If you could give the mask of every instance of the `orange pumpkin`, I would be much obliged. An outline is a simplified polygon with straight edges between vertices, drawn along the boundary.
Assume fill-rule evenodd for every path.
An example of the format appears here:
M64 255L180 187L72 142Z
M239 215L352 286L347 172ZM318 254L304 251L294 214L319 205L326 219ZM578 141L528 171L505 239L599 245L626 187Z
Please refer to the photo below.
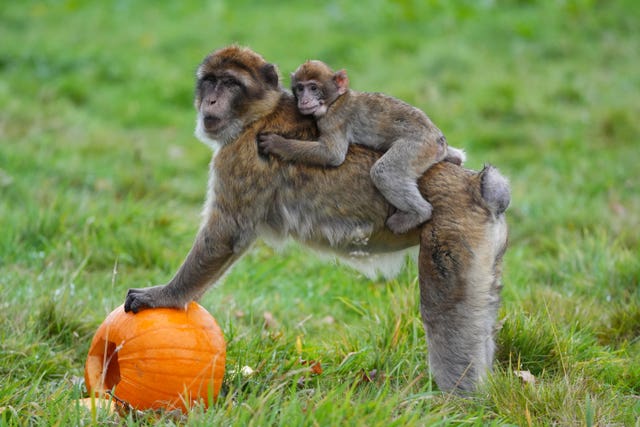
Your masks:
M110 389L116 398L125 402L137 409L180 409L184 411L194 402L201 401L206 405L218 396L224 374L226 346L222 332L215 320L205 309L193 301L185 310L161 308L143 310L136 314L124 312L123 306L117 307L105 320L98 329L91 343L85 367L85 382L90 394L101 395Z

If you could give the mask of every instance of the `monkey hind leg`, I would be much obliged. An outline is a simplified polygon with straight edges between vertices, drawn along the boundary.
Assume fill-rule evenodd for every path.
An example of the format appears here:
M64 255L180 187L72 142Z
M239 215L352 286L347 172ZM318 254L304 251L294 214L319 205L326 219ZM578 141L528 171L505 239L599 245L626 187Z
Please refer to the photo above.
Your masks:
M461 166L466 160L466 154L464 150L448 146L446 155L444 160L457 165Z
M426 207L423 211L425 214L418 214L414 212L397 211L388 218L386 222L387 227L397 234L403 234L414 228L415 228L429 219L430 215L426 215L426 212L431 212L430 206L427 210Z
M436 300L442 296L438 290L427 290L429 284L421 285L421 313L427 337L429 367L438 387L443 391L452 392L470 392L475 390L477 386L491 370L495 350L494 335L494 327L499 305L499 297L497 293L490 296L490 300L480 304L470 299L454 303Z
M387 221L387 225L395 234L402 234L416 227L430 219L432 214L432 205L424 199L418 188L417 178L423 171L413 171L412 166L407 164L406 156L395 156L390 149L386 154L381 157L372 167L370 172L371 178L377 188L382 194L398 211L391 215Z

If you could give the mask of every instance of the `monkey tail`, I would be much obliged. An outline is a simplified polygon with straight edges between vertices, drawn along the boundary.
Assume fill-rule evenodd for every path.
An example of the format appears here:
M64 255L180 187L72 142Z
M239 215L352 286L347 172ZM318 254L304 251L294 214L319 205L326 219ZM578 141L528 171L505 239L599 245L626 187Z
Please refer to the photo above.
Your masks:
M480 173L481 177L481 195L488 208L497 216L505 212L510 203L510 186L508 181L498 170L498 169L490 165L485 165L483 169Z

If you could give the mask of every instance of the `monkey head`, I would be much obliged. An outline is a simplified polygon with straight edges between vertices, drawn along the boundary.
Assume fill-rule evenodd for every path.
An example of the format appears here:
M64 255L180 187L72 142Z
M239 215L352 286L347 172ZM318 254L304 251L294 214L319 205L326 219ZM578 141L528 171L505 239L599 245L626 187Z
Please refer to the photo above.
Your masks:
M334 73L332 69L323 62L316 60L309 60L301 65L291 76L292 92L296 98L299 111L304 115L313 115L317 118L321 117L325 115L329 106L340 96L348 91L349 80L345 69Z
M249 49L233 45L217 50L206 57L197 69L194 105L197 112L196 137L206 144L211 146L224 145L234 140L246 126L274 107L281 95L278 72L275 66L267 62L258 54Z

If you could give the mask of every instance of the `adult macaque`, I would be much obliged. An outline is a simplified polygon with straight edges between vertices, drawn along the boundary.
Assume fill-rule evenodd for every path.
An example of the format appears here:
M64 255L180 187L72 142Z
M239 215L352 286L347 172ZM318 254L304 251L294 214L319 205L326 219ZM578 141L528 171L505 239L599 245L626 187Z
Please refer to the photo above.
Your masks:
M266 152L275 154L287 160L323 166L339 166L344 162L349 144L357 143L385 153L373 166L370 172L373 182L389 202L399 210L387 219L388 228L400 235L428 220L432 213L432 205L423 198L417 185L417 180L425 171L438 162L447 159L459 165L464 161L464 153L460 150L449 147L443 134L422 111L398 99L379 93L364 93L349 89L349 80L345 70L334 72L322 61L312 60L302 64L291 77L292 90L301 114L314 116L320 133L318 141L306 142L288 139L273 133L260 135L260 146Z
M351 146L343 164L338 168L323 168L288 162L259 154L257 138L260 133L274 133L301 140L317 140L318 134L313 118L298 113L294 97L279 86L276 68L250 49L232 46L214 52L206 57L198 69L195 102L197 113L196 135L205 142L217 146L211 162L207 199L200 228L191 249L182 265L168 284L142 289L129 289L124 310L135 312L150 307L181 307L198 298L261 236L292 238L317 249L326 250L354 262L372 260L374 265L420 243L419 263L422 318L426 329L431 369L438 386L444 390L472 390L490 368L493 356L493 327L499 302L501 263L507 240L507 228L503 212L511 199L508 184L495 168L487 167L481 172L470 171L448 162L441 162L430 168L417 182L423 196L429 199L434 206L433 217L423 227L399 236L385 227L385 220L393 209L372 183L368 172L381 154L357 145Z

